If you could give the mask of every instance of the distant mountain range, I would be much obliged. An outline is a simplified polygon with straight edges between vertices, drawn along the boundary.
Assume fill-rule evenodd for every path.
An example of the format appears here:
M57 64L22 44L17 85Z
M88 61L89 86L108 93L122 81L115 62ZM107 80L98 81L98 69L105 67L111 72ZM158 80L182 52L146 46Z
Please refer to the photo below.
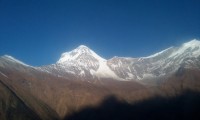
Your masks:
M91 79L89 80L96 79L101 79L108 78L118 80L135 80L154 79L158 77L161 77L172 74L181 68L200 68L200 41L196 40L192 40L186 43L185 43L180 46L176 47L171 47L164 50L155 54L151 55L147 57L134 58L126 57L114 57L108 60L105 59L96 54L95 52L86 46L82 45L73 50L69 52L66 52L62 54L60 59L55 64L39 67L31 67L37 70L45 72L60 77L68 78L73 77L77 79ZM14 62L19 63L28 67L29 66L18 60L10 56L5 55L1 58L6 60Z
M71 115L89 106L98 106L106 97L113 96L120 101L124 101L131 105L140 101L147 100L155 96L163 96L168 98L175 97L182 94L186 90L191 90L196 92L200 92L200 41L195 39L176 47L171 47L150 56L137 58L125 57L114 57L108 60L101 57L92 50L86 46L82 45L71 51L63 53L58 61L54 64L38 67L28 65L18 60L11 56L7 55L0 57L0 120L56 120L67 119L69 115ZM196 113L195 115L200 118Z

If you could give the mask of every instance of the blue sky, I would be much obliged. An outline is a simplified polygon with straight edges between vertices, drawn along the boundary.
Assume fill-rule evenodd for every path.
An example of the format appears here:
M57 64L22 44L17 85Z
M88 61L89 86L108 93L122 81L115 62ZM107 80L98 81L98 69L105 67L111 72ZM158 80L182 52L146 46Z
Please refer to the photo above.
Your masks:
M0 55L8 54L28 64L36 66L45 65L55 63L63 52L71 50L82 44L88 46L101 56L108 59L114 56L137 57L149 55L174 45L178 45L184 42L195 38L200 39L200 0L0 0Z

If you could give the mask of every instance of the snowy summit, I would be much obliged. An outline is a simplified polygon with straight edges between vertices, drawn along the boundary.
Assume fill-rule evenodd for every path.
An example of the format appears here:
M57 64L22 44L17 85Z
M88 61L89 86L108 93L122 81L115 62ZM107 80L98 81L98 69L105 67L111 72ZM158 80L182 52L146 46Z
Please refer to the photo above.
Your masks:
M61 58L56 62L59 63L64 63L70 61L77 60L84 56L91 56L98 60L106 60L104 59L98 55L93 51L91 49L84 45L80 45L80 46L73 50L69 52L66 52L61 55Z
M75 72L72 70L70 70L70 72L75 74L79 74L82 76L86 76L86 74L89 70L89 75L93 76L91 77L104 78L110 78L117 79L119 80L120 78L111 70L107 64L107 60L101 57L88 47L84 45L80 45L80 46L73 50L69 52L66 52L62 54L60 59L57 62L57 64L62 67L60 67L58 68L76 69Z

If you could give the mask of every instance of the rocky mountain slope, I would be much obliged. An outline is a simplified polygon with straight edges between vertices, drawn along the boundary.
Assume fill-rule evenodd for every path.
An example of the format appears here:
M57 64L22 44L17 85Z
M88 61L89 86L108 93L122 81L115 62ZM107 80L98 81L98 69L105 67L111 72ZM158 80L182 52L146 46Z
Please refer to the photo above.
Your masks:
M198 94L200 91L200 56L200 43L197 39L192 41L185 43L179 47L171 47L168 49L147 57L135 58L129 58L117 57L107 60L102 58L89 48L83 45L69 52L63 53L57 63L48 66L36 67L28 65L12 57L7 55L0 57L0 120L17 120L21 119L34 120L57 120L68 119L68 116L73 116L85 109L84 108L101 106L102 102L106 100L106 98L114 97L120 103L125 103L131 106L143 101L147 101L153 97L160 96L166 98L179 96L188 89ZM196 97L189 96L190 98L184 98L183 102L191 102L195 101ZM191 106L189 111L199 111L200 106L194 102L195 110ZM200 118L196 112L194 115ZM170 114L170 110L165 112ZM109 105L110 113L112 110ZM188 113L190 117L193 114ZM92 113L94 116L96 113Z
M102 101L105 97L111 95L115 95L122 99L126 99L131 101L132 97L130 96L138 96L137 99L141 99L140 92L146 89L146 87L139 83L131 81L124 82L120 81L114 81L110 79L106 79L100 80L96 79L93 83L74 79L76 78L69 79L53 75L46 72L42 72L36 68L17 61L13 58L9 56L4 56L0 58L0 81L20 99L25 105L27 107L32 110L38 115L40 119L45 120L52 120L61 119L70 114L81 109L82 108L91 105L96 105ZM129 94L126 93L129 91L136 91L136 92ZM0 99L0 103L4 103L4 99ZM147 97L150 94L144 94L143 97ZM0 114L0 119L3 118Z

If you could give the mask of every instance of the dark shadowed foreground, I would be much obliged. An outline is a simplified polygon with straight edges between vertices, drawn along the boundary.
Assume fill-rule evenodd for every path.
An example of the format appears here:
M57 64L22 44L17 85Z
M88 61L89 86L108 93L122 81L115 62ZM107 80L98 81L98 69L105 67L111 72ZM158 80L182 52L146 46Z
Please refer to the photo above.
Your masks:
M150 99L134 104L126 103L128 102L118 100L115 96L111 96L105 99L102 103L102 104L97 107L91 107L85 108L81 110L78 112L66 117L64 120L199 120L200 118L200 92L196 92L188 90L187 90L178 96L169 98L161 97L154 97Z

